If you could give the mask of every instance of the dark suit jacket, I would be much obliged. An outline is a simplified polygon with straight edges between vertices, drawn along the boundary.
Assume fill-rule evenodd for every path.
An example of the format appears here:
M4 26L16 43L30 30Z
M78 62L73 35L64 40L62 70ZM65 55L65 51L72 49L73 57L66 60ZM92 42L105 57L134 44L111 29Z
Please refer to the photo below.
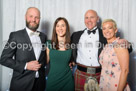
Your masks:
M99 27L98 29L99 33L99 43L98 56L99 56L104 46L107 42L107 41L104 37L102 33L102 31ZM84 30L76 32L73 33L71 37L71 43L77 45L82 34L84 33L85 29ZM72 61L73 59L76 63L77 53L77 49L78 51L77 46L72 50L72 55L73 57Z
M26 64L26 62L33 61L31 60L36 60L35 54L34 53L34 49L30 50L30 45L32 48L32 45L29 37L27 33L26 29L24 29L19 31L13 32L11 33L8 41L7 44L6 44L1 56L0 63L1 64L10 68L13 69L13 76L11 80L10 89L10 91L31 91L32 88L34 83L35 77L35 75L36 71L23 70ZM40 55L39 60L38 60L40 64L42 64L41 68L38 70L39 74L39 80L41 84L39 85L43 85L44 88L45 86L45 69L44 69L46 61L46 57L45 50L43 50ZM42 43L45 44L46 40L46 36L42 33L40 31L40 36L39 34ZM25 45L26 46L24 47L28 49L23 49L22 46L23 45ZM27 46L28 44L29 46L29 47Z

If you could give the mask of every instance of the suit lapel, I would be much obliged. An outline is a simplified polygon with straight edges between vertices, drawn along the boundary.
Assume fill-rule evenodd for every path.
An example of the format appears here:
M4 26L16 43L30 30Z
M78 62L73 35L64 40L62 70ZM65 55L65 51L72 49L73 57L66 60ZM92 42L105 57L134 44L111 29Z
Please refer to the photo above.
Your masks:
M39 62L42 57L43 53L45 53L45 46L44 48L45 42L45 37L40 33L39 37L40 35L40 37L42 48L42 49L38 60Z
M72 41L74 41L74 43L78 44L80 39L80 38L86 29L86 27L84 30L80 31L75 34L74 38L72 38Z
M31 45L32 49L31 51L30 49L31 56L32 54L31 58L34 60L36 60L36 59L33 47L32 48L32 44L29 37L27 32L25 28L23 34L24 32L23 36L24 34L24 40L26 40L26 42L29 46L30 47Z
M41 33L40 32L39 38L40 36L41 43L45 43L45 40Z

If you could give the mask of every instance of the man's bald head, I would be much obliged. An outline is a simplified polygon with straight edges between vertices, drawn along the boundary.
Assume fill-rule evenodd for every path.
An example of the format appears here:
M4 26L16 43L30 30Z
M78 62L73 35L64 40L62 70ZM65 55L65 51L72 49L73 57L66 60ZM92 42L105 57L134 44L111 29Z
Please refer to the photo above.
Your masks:
M29 7L31 8L28 8L25 16L26 22L26 28L27 26L30 30L35 31L36 31L39 26L40 18L40 13L39 9L34 7Z
M86 14L91 13L92 13L96 16L98 17L97 12L95 10L89 9L91 10L87 10L85 14L86 17Z
M38 8L34 7L29 7L26 12L26 15L33 10L39 13L39 17L40 15L40 10Z
M85 24L88 29L91 30L95 27L97 26L97 22L99 19L99 18L96 11L92 10L88 10L85 14L84 19Z

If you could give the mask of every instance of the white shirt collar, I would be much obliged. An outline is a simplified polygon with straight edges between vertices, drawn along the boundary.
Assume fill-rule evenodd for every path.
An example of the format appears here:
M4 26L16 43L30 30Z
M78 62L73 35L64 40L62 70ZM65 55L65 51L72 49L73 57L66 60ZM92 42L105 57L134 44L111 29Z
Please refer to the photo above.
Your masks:
M97 26L96 26L92 29L91 29L91 31L97 28ZM90 30L90 29L86 28L86 30Z
M31 32L33 32L33 31L26 27L26 30L29 36L30 36Z

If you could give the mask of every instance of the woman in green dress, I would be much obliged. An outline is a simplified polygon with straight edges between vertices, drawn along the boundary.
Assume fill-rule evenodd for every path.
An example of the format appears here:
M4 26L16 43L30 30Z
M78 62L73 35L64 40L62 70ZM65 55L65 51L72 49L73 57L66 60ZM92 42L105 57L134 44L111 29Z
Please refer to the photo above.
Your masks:
M69 25L66 19L61 17L57 18L54 24L52 38L52 40L47 42L46 44L47 46L47 63L50 63L50 68L47 80L46 91L74 91L74 79L72 75L72 72L69 66L69 64L71 57L72 50L70 48L70 30Z

